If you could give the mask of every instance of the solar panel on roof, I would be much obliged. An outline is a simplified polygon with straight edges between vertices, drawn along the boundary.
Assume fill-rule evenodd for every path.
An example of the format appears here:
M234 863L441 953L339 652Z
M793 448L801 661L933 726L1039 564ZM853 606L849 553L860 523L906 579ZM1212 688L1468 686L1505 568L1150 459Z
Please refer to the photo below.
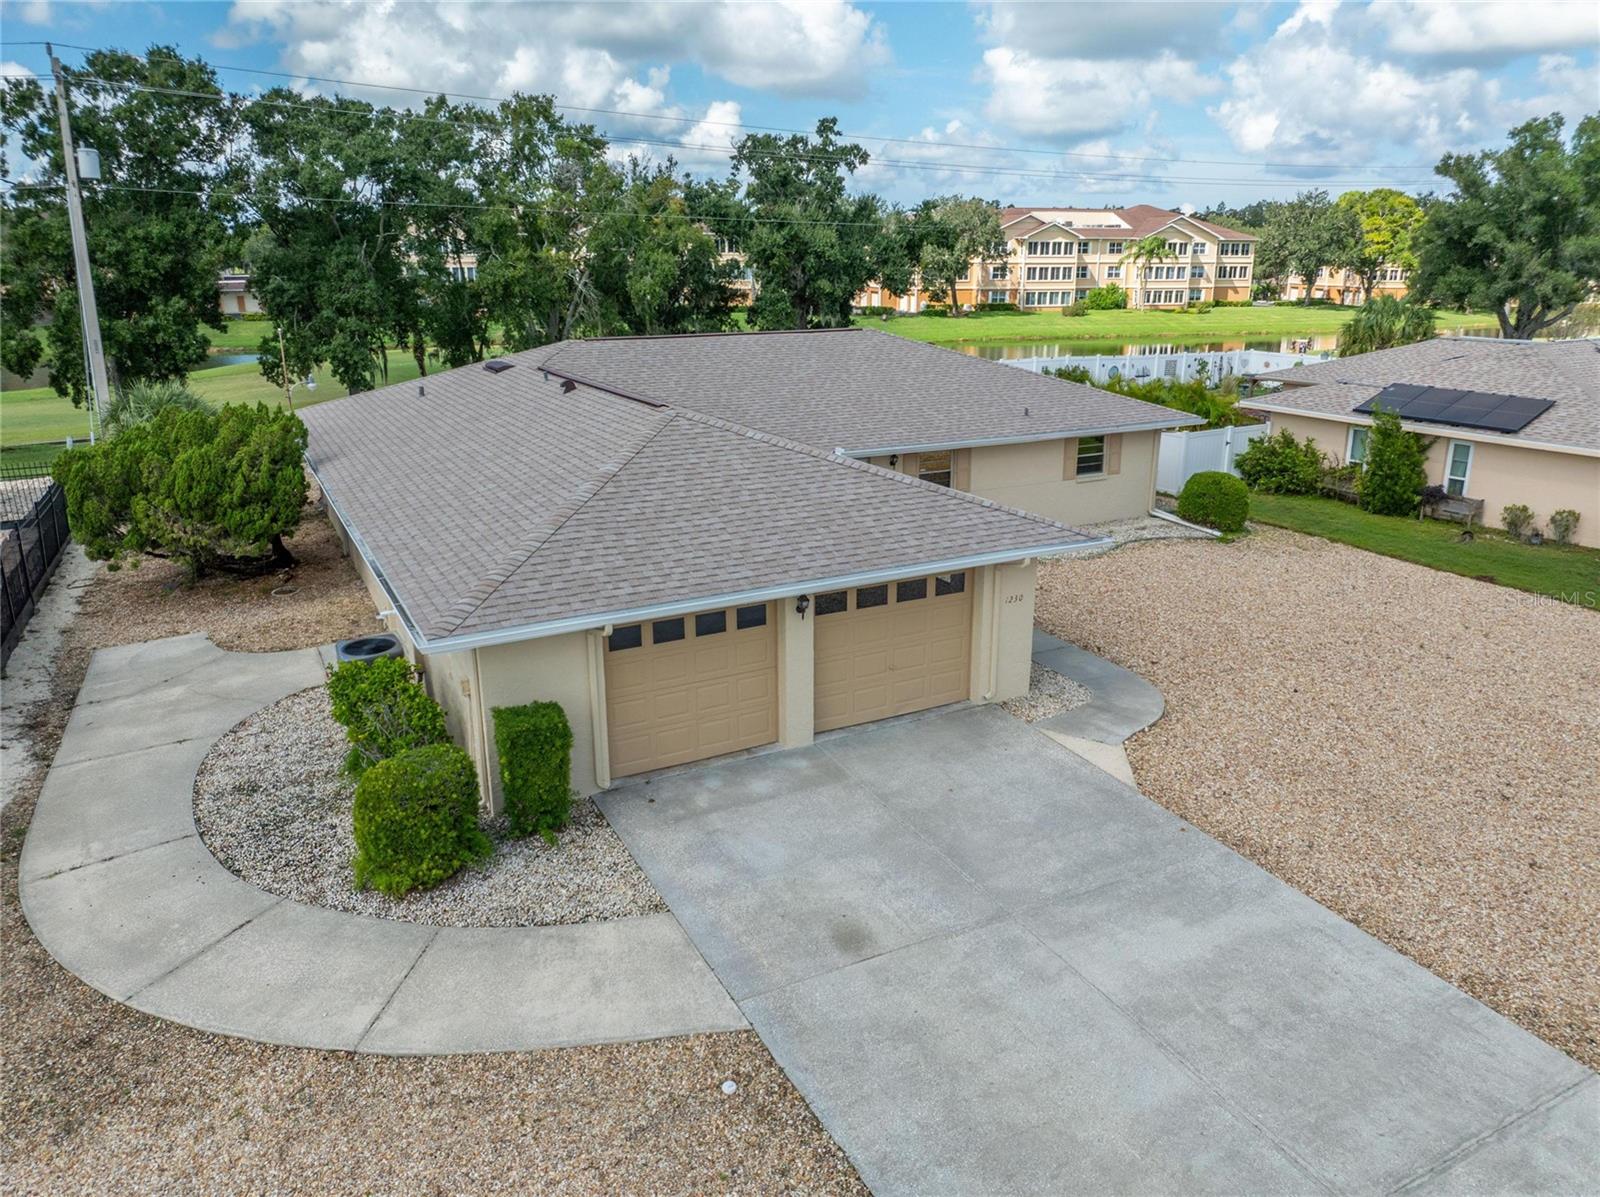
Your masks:
M1397 383L1388 386L1352 410L1357 413L1369 414L1379 409L1393 411L1403 419L1419 422L1448 424L1506 433L1518 432L1554 405L1553 400L1519 396Z

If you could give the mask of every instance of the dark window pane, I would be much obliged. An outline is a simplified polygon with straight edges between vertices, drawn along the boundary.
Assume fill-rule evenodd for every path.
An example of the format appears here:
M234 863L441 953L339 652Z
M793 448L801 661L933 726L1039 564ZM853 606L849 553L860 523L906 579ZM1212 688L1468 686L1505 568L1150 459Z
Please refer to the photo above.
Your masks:
M1079 439L1077 445L1076 473L1080 476L1101 474L1104 467L1104 437L1085 437Z
M963 593L965 587L965 571L948 574L935 575L935 596Z
M896 586L896 602L901 603L922 599L927 596L927 580L923 578L899 581Z
M723 633L726 629L726 614L722 611L699 613L695 617L695 634L697 638Z
M615 627L608 638L608 645L611 652L640 647L642 643L642 625L635 625Z
M654 644L668 643L685 639L685 622L683 618L679 618L657 621L652 623L652 639Z
M918 476L921 480L947 487L951 485L951 453L947 451L923 452L918 459Z
M767 608L765 604L738 607L736 611L736 627L741 630L766 626L767 620Z
M847 608L847 598L848 592L841 590L817 595L815 601L816 614L820 616L844 612Z
M888 584L879 585L859 588L856 592L856 609L858 610L887 605L888 601Z

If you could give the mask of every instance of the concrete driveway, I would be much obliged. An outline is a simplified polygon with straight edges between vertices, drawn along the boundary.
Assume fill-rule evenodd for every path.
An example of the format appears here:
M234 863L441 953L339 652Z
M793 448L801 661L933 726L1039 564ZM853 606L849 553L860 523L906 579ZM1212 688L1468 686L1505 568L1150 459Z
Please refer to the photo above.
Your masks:
M802 751L753 756L623 786L599 799L606 813L730 993L873 1189L881 1194L1464 1192L1589 1192L1596 1172L1600 1078L1040 734L994 708L980 707L837 733Z

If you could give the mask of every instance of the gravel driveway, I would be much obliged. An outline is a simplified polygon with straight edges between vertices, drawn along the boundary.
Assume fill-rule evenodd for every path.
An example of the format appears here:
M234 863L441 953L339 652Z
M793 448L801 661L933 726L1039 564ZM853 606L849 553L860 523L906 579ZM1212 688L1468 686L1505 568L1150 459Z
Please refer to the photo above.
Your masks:
M1594 967L1594 931L1600 917L1600 614L1281 530L1265 530L1234 543L1180 541L1135 545L1097 559L1046 563L1040 574L1036 616L1041 627L1141 673L1164 691L1168 714L1127 746L1140 789L1160 803L1590 1067L1600 1067L1600 974Z

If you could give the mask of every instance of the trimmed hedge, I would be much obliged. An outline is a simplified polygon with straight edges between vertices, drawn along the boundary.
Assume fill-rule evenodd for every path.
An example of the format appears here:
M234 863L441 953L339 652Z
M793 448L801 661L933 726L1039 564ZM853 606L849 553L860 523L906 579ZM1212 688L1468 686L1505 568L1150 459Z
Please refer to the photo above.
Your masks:
M426 693L410 663L402 658L384 658L368 662L344 662L329 673L327 685L334 717L345 729L351 749L346 759L346 771L358 776L375 763L410 749L449 742L443 709Z
M1243 531L1249 512L1249 495L1244 482L1231 474L1219 471L1203 471L1192 476L1183 487L1178 500L1177 513L1183 519L1229 533Z
M475 768L468 754L452 744L436 744L409 750L377 762L365 771L356 787L353 816L357 853L352 863L358 888L373 888L391 897L400 897L413 890L433 886L455 874L462 867L492 854L492 843L477 823L479 796Z
M494 708L492 712L506 814L514 832L519 835L537 834L553 845L557 832L567 824L574 792L571 786L571 753L574 737L562 707L556 702L536 702L520 706Z

